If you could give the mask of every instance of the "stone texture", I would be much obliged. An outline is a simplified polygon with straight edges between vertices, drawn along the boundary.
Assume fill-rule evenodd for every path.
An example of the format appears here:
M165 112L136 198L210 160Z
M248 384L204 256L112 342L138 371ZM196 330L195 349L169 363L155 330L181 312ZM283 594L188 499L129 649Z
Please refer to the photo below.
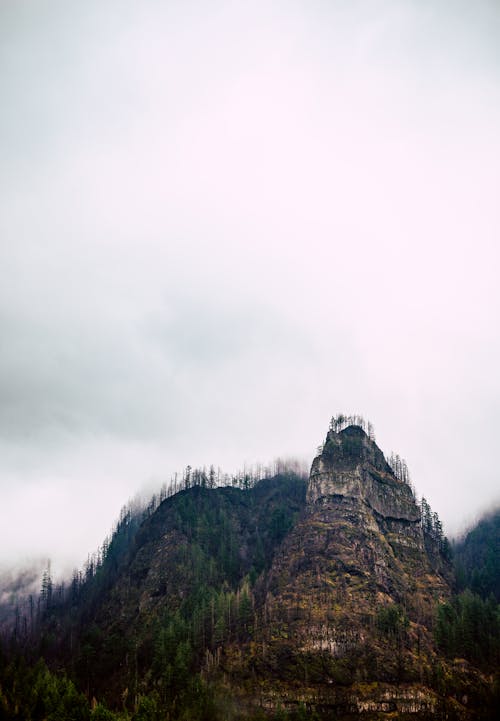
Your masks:
M420 520L420 512L410 487L395 477L382 452L360 427L351 426L338 433L329 431L321 452L313 461L307 491L306 510L283 542L256 594L256 642L250 651L251 663L263 676L275 678L272 691L279 704L294 703L289 677L295 678L310 689L309 694L318 699L331 697L333 688L339 703L345 704L347 688L351 688L351 708L364 715L396 709L410 713L426 706L417 693L390 702L375 690L368 699L362 699L355 689L356 684L399 678L411 684L424 676L435 657L432 628L436 602L449 597L450 589L446 579L435 571L426 550ZM378 626L380 613L392 608L398 620L393 632L385 636ZM234 666L228 665L227 670L238 673L239 662Z

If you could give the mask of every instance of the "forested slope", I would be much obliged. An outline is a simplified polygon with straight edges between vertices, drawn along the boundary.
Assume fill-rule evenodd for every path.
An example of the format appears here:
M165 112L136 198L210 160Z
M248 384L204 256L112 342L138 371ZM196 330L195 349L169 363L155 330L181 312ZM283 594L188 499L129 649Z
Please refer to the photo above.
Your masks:
M461 539L454 544L454 562L459 590L469 588L475 593L486 599L491 593L499 603L500 601L500 507L486 515Z
M500 630L498 603L486 593L495 587L495 516L471 531L455 560L461 592L456 596L449 548L439 519L425 500L418 504L405 463L397 456L386 460L374 441L372 429L343 416L333 420L329 432L314 461L309 479L286 471L261 480L244 475L227 486L217 487L214 473L187 470L178 488L153 500L147 508L123 510L112 535L67 586L54 586L49 572L44 573L41 596L19 608L0 655L0 718L37 720L88 719L229 719L321 717L327 719L380 718L497 719Z

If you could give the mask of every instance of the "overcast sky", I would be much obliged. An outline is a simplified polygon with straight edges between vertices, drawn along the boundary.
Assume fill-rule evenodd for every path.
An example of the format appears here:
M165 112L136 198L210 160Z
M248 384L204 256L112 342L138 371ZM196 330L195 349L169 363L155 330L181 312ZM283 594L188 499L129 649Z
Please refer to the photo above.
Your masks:
M245 464L291 454L310 462L333 413L360 413L373 422L381 449L405 456L418 492L426 496L451 533L499 500L498 441L500 433L499 241L500 217L500 4L495 0L372 0L212 2L1 0L0 11L0 565L50 555L57 568L79 564L103 540L123 504L139 490L157 485L188 464L216 464L231 472Z

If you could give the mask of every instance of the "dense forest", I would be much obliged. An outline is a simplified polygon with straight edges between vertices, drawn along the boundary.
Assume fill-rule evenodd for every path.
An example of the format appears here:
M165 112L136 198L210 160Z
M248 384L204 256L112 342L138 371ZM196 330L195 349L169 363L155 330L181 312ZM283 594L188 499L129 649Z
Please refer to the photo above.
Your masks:
M275 563L287 552L286 538L307 519L305 515L307 479L299 467L281 462L271 469L248 470L230 477L213 469L186 469L170 488L164 488L147 504L124 507L109 539L67 583L54 584L49 565L42 576L40 594L19 600L0 643L0 719L32 721L119 719L137 721L168 719L351 718L353 712L335 714L307 701L271 707L240 704L228 691L228 672L246 655L238 683L242 689L264 684L266 673L291 684L303 677L306 684L329 682L342 689L354 684L361 693L366 685L424 683L437 698L462 699L469 694L474 704L474 719L494 719L499 706L500 631L498 558L499 512L481 520L453 550L446 539L440 519L424 498L419 502L421 535L436 573L454 558L454 588L445 603L436 599L430 624L436 650L426 645L427 662L417 661L426 642L406 602L376 605L356 621L371 639L362 658L354 651L332 664L324 654L289 656L284 616L304 613L299 607L281 610L273 622L268 589L284 587ZM416 496L405 461L394 455L388 459L390 472ZM353 578L352 568L332 591L332 613L339 613ZM441 708L434 703L431 718L453 718L453 702ZM331 432L343 434L352 418L332 419ZM365 426L371 444L374 428ZM376 656L394 660L381 665ZM312 568L311 589L317 585ZM347 431L343 442L353 444ZM276 646L277 633L285 642Z
M468 588L485 599L492 595L500 604L500 508L486 515L461 539L454 544L453 551L455 568L458 588L462 590Z
M124 507L110 539L90 558L82 572L75 572L70 583L54 585L48 568L42 576L40 596L28 599L16 611L13 632L3 643L0 665L0 719L99 719L116 718L153 719L167 708L171 718L211 718L213 702L211 691L198 672L203 662L218 650L222 641L250 637L253 618L253 591L256 579L269 564L273 552L297 518L305 502L306 478L293 472L282 472L269 479L247 472L230 478L230 485L218 487L204 471L187 468L177 489L153 498L145 508ZM136 556L137 548L156 544L165 524L190 541L178 551L178 585L190 585L183 602L151 619L151 628L142 632L140 641L99 609L126 568L129 594L140 587L142 576L141 559ZM116 674L127 678L131 696L118 704L124 708L117 713L113 684ZM116 707L113 713L95 700L96 696ZM239 552L243 541L248 551L243 563Z

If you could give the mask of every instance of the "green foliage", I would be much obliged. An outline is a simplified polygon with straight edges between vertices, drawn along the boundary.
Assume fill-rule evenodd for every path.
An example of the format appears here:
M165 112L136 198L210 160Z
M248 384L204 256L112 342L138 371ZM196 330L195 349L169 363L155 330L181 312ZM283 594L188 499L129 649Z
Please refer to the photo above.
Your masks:
M342 459L346 461L350 461L354 458L359 458L362 454L364 434L358 426L352 426L347 428L342 434L342 443L335 443L332 438L328 437L322 450L323 457L332 462L336 459L340 461Z
M150 696L142 696L139 700L137 711L133 714L132 721L156 721L160 716L160 711L158 699L154 694Z
M329 438L328 438L323 448L322 454L325 459L331 461L335 458L338 453L338 446Z
M441 604L438 608L435 630L435 638L439 649L449 657L463 657L480 666L490 666L500 663L500 608L493 597L485 601L471 591L467 590L452 599L450 603Z
M89 721L89 709L87 701L83 695L78 692L74 684L64 676L59 676L50 672L42 659L33 667L28 666L23 658L16 658L8 663L4 660L0 665L0 709L2 713L1 718L7 721L17 719L25 721Z
M468 588L483 598L487 598L491 593L500 604L500 509L481 520L466 536L463 540L454 545L454 563L458 587L461 591Z
M140 517L125 509L110 541L106 542L98 562L90 562L84 575L75 574L63 601L45 610L41 619L39 648L52 660L71 670L79 685L89 696L104 697L110 704L119 705L124 687L131 689L126 701L129 711L136 693L151 690L158 682L163 704L185 690L187 675L196 673L204 662L206 652L215 653L216 649L229 641L248 641L254 634L253 586L260 574L270 566L276 547L291 529L305 502L306 483L302 477L288 472L258 483L242 481L241 487L211 488L213 482L190 470L188 488L165 500L139 525ZM167 533L176 539L169 556L169 581L159 579L157 589L150 592L156 606L143 629L131 630L141 590L150 571L153 555ZM113 593L120 588L120 597Z
M443 526L438 514L432 510L425 497L422 497L420 505L422 530L424 535L424 540L427 550L431 555L437 551L447 562L451 561L452 556L450 544L443 531Z
M376 618L376 627L381 634L390 637L395 637L400 635L408 627L409 623L407 616L399 605L394 604L392 605L382 607L378 610Z
M293 517L286 507L282 506L274 509L271 515L270 524L270 537L278 542L280 542L289 531L293 524Z
M356 458L360 456L362 451L363 443L363 438L358 435L345 434L343 438L342 449L344 457L349 458Z
M92 711L90 715L90 721L114 721L118 719L118 716L101 704L96 704Z

